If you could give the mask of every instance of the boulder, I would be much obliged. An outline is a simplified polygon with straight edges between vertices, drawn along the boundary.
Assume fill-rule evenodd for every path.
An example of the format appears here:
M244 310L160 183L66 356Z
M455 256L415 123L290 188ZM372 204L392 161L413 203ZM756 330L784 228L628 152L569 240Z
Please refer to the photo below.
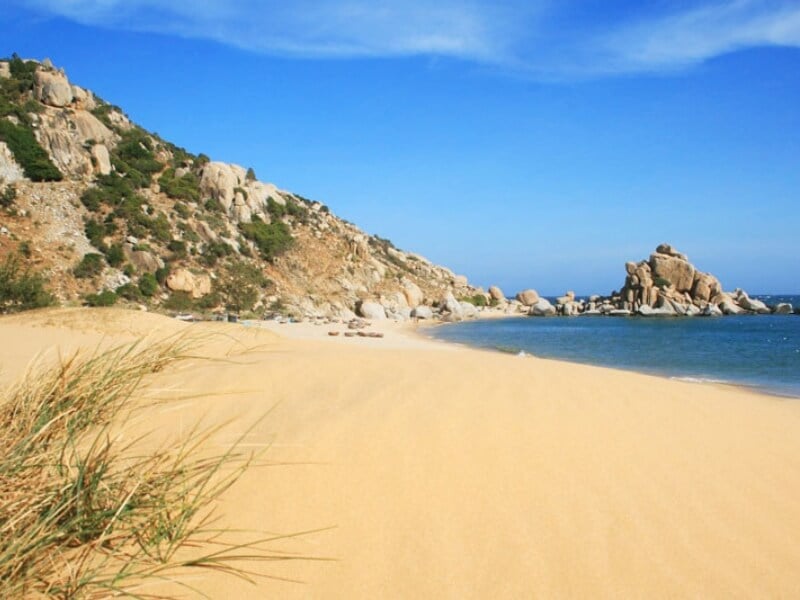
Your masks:
M241 166L218 162L209 162L204 167L201 175L200 186L201 193L219 201L227 211L233 206L236 193L236 188L241 186L246 181L246 172Z
M723 313L717 305L710 303L708 303L701 309L699 314L702 316L712 317L716 317L723 316Z
M73 94L71 86L65 75L59 72L39 69L34 74L34 97L41 102L54 107L64 107L72 103L73 99Z
M196 299L200 298L207 295L211 292L211 278L206 274L194 274L186 268L180 268L170 273L166 280L166 285L168 289L175 291L186 292Z
M97 144L91 148L91 154L96 172L102 175L106 175L110 174L112 166L110 160L110 156L106 146L102 144Z
M773 313L778 314L784 315L793 313L793 306L789 303L780 303L775 306Z
M536 302L531 305L529 313L530 316L555 316L557 313L556 309L546 298L538 298Z
M577 302L571 300L561 305L561 314L565 316L575 316L581 313L581 304Z
M760 314L768 314L771 312L764 302L759 300L750 298L745 292L740 292L738 298L738 305L746 310Z
M656 308L646 305L641 305L636 312L639 315L645 317L673 317L677 316L671 305L666 305L660 308Z
M127 254L130 261L138 272L148 272L153 273L164 265L162 261L147 251L141 250L131 250L125 254Z
M694 283L695 270L693 266L684 259L677 257L659 253L651 254L649 263L654 276L668 281L679 292L690 292Z
M15 160L14 156L8 147L5 142L0 141L0 181L7 183L11 183L19 180L24 179L24 172L22 168Z
M412 309L422 304L424 297L422 290L413 282L409 280L403 280L402 285L402 291L405 296L407 304Z
M704 303L709 301L722 291L722 287L718 279L712 275L707 273L698 272L695 273L695 278L691 293L691 295L694 301Z
M10 66L8 62L0 62L0 78L10 78Z
M93 93L73 84L71 87L73 96L73 100L79 108L90 111L96 108L96 104Z
M456 287L467 287L468 283L468 279L466 276L460 275L455 275L453 279L453 285Z
M491 286L488 291L491 298L492 299L498 302L504 301L505 297L502 291L499 287L495 286Z
M461 308L461 313L464 318L470 319L478 317L478 309L472 304L468 302L463 301L459 303Z
M373 320L386 320L386 311L382 305L373 301L363 301L358 308L358 314L365 318Z
M91 140L97 143L107 143L115 139L113 132L109 129L96 117L90 112L83 110L77 110L72 113L71 123L73 124L79 140L83 144Z
M442 306L444 310L454 316L459 317L463 316L463 311L461 305L455 298L452 292L448 291L445 295L442 301Z
M680 252L675 249L669 244L664 243L659 245L656 249L657 253L666 255L678 258L688 263L688 258L686 254Z
M520 292L517 294L516 299L520 302L527 307L531 307L535 305L540 299L539 295L537 291L532 289L528 289Z
M745 311L734 303L731 299L724 299L719 305L719 309L723 314L728 315L736 315L744 313Z
M433 312L431 308L427 306L421 305L414 308L411 312L411 317L418 319L429 320L433 319Z

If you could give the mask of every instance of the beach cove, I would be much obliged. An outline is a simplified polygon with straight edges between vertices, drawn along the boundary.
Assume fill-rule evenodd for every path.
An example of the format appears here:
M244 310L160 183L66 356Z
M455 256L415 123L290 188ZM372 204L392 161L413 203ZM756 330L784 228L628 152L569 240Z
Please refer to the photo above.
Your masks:
M202 416L205 425L234 421L213 440L223 447L259 418L269 413L245 438L251 448L269 448L266 457L273 466L251 468L218 506L225 527L283 534L325 529L278 543L283 550L333 560L247 565L273 577L297 579L304 584L258 578L257 585L208 573L191 582L211 597L261 598L554 597L792 597L800 594L800 552L794 534L800 527L800 403L727 386L700 385L610 369L466 348L414 336L413 325L376 324L384 339L327 337L327 327L307 323L247 327L214 323L186 324L152 314L117 310L57 309L0 318L2 387L17 379L35 356L50 362L76 348L88 349L178 333L197 336L197 354L216 360L192 360L155 375L151 390L180 400L158 408L132 427L178 437Z

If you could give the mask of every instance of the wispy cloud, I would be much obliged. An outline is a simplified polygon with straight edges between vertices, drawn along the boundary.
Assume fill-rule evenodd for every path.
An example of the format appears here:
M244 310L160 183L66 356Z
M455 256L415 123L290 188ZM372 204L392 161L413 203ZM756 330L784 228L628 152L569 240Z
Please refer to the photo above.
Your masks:
M711 58L745 48L765 46L789 46L800 47L800 3L751 0L735 0L726 2L717 2L690 10L626 26L610 32L599 39L598 50L604 52L608 62L605 67L611 70L644 71L679 68L698 63Z
M621 11L612 2L583 4L546 0L312 0L197 0L190 2L167 0L30 0L24 4L45 13L64 17L84 24L207 39L257 52L302 57L393 57L419 55L445 56L518 70L542 77L594 77L625 73L657 72L685 68L736 50L760 46L800 46L800 4L795 0L698 0L691 9L655 13L645 6Z

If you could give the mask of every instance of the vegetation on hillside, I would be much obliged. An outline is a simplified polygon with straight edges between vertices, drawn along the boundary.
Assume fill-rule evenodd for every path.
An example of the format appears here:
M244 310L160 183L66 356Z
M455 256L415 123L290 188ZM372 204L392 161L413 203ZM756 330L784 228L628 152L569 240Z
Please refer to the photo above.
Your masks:
M45 288L45 282L42 276L31 271L28 267L24 266L21 258L17 255L13 254L7 256L4 262L0 263L0 314L10 313L49 306L55 302L54 298Z
M62 175L36 140L29 115L40 110L41 106L30 97L30 93L33 88L33 74L36 68L36 63L23 61L15 54L9 60L10 78L0 79L0 140L6 143L18 164L22 167L25 175L33 181L61 181Z

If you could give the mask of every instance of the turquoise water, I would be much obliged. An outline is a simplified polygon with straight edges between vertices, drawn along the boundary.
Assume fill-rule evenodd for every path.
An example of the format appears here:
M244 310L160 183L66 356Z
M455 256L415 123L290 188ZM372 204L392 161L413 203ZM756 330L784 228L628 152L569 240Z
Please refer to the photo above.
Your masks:
M435 329L432 334L439 339L514 353L524 352L536 356L624 369L684 379L721 382L754 387L775 394L800 397L800 315L763 315L713 318L656 319L599 317L516 318L469 322L443 326ZM795 307L800 305L800 297L789 297ZM776 303L778 296L763 297L769 303Z

